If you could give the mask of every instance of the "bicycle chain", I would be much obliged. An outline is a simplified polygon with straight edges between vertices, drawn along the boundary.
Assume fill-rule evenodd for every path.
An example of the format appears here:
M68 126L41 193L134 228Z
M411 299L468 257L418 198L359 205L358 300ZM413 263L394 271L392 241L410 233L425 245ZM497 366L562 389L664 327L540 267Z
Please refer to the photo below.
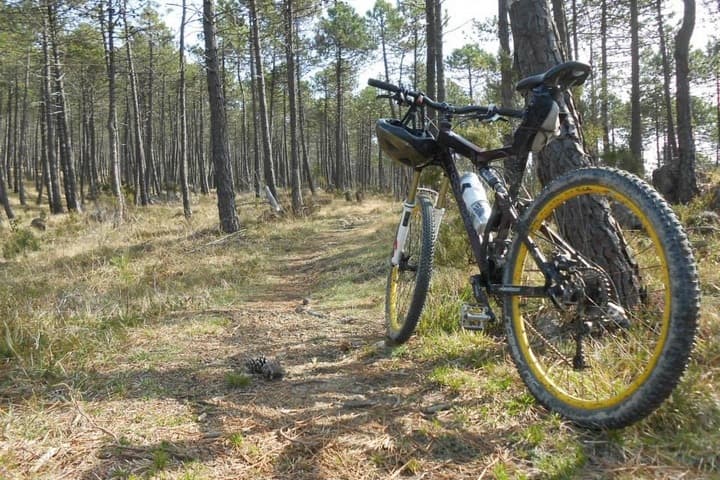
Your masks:
M525 325L538 336L539 336L542 341L565 363L570 367L573 368L572 362L567 359L565 355L561 352L534 327L529 321L524 321Z

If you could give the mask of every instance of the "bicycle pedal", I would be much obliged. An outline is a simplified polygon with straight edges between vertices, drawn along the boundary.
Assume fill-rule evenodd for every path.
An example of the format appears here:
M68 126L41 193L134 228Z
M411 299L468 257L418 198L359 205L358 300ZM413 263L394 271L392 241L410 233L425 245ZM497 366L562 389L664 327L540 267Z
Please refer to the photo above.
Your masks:
M489 312L488 308L476 305L463 304L460 311L460 323L462 328L466 330L480 331L485 329L488 322L493 320L493 316Z

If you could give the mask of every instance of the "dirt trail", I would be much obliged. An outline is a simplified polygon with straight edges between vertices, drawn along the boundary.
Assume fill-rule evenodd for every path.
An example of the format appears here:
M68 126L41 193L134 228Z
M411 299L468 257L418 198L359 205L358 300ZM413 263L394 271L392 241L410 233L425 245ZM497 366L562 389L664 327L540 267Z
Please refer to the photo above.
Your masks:
M385 478L399 475L414 458L413 453L425 439L413 440L412 417L422 415L416 401L417 373L397 367L389 351L382 347L381 291L384 265L363 265L363 243L379 235L371 204L318 219L311 235L290 242L247 236L247 242L269 242L260 273L252 278L246 303L202 309L178 309L154 323L131 331L126 350L109 354L109 361L98 362L98 369L84 372L77 381L61 383L22 410L23 423L8 422L6 438L25 437L19 430L34 428L48 431L43 439L15 442L11 458L21 469L4 471L0 460L0 478L191 478L288 479ZM332 290L332 281L344 276L376 279L377 293L367 301L375 307L354 309L329 307L312 295L317 290ZM281 380L269 381L257 376L246 379L244 360L261 355L278 359L286 373Z

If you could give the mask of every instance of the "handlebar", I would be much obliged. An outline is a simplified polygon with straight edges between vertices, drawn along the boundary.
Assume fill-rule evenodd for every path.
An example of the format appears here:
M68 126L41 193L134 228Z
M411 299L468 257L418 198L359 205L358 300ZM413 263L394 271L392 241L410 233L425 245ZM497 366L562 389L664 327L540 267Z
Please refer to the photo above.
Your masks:
M384 81L376 79L370 78L368 81L368 85L384 90L389 91L395 93L400 92L400 88L394 85Z
M480 117L488 118L497 115L505 117L519 118L523 118L524 114L524 110L519 110L492 105L486 106L472 105L461 107L456 106L443 102L438 102L427 96L421 92L412 91L381 80L370 78L368 81L368 85L396 94L392 97L400 102L404 102L410 105L426 106L438 111L448 114L461 115L468 115L475 114Z

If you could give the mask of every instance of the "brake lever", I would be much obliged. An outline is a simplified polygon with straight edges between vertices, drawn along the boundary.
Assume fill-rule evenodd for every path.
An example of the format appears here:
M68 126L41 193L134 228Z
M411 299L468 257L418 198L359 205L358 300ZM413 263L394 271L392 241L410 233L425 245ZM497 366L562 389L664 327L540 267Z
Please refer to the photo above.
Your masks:
M483 123L493 123L499 121L503 121L508 122L509 120L499 114L495 105L490 105L488 113L481 117L480 120Z

